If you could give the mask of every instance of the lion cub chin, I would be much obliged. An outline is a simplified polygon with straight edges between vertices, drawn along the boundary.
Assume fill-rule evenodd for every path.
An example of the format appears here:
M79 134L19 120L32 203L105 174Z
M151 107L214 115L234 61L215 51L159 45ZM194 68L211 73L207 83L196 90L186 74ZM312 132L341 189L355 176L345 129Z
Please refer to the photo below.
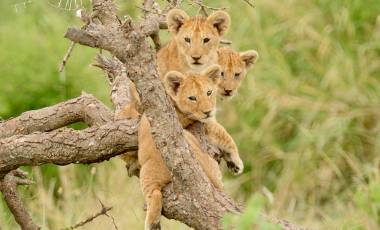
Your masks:
M212 64L217 64L218 60L217 51L221 37L226 33L230 26L230 17L225 11L216 11L207 18L199 16L194 17L190 17L183 11L179 9L173 9L167 13L167 24L172 37L168 44L159 51L157 55L157 61L159 73L162 79L168 71L175 70L184 73L191 71L200 72Z
M221 76L221 80L219 84L219 91L220 95L224 98L229 98L233 96L236 92L240 86L246 75L249 68L253 66L256 62L259 56L256 50L251 50L245 51L239 53L228 47L218 48L218 63L222 69Z
M176 71L172 71L166 74L163 80L164 85L167 92L174 103L179 114L184 119L192 119L198 121L207 121L213 114L215 109L217 85L219 81L220 71L219 66L212 66L199 74L189 74L186 76ZM162 205L162 188L171 181L171 175L155 145L151 131L151 127L147 117L143 115L140 122L138 137L138 159L141 166L140 175L140 182L147 205L147 211L145 223L145 229L150 229L158 225L160 220ZM202 169L213 185L218 189L223 189L222 176L217 162L206 153L203 152L196 138L188 131L184 130L184 136Z

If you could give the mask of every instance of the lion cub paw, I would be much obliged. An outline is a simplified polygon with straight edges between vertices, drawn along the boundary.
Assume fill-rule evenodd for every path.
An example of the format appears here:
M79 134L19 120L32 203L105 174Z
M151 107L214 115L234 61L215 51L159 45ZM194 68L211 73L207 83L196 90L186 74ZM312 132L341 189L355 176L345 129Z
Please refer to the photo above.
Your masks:
M161 226L159 221L155 223L153 223L151 224L146 226L145 229L146 230L161 230Z
M244 168L244 166L242 160L241 161L240 157L227 157L229 158L225 158L227 166L235 175L238 175L242 173Z

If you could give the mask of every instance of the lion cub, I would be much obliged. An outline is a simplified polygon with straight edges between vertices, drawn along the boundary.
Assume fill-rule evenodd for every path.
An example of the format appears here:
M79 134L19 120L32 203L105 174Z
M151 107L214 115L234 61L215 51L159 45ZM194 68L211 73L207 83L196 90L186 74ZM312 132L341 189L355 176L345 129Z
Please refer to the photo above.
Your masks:
M163 81L166 90L173 102L179 115L183 118L189 118L203 122L208 122L215 110L217 85L220 77L220 71L219 66L214 65L199 74L189 74L186 76L179 72L175 71L170 71L164 76ZM156 148L151 132L151 127L147 117L143 115L140 122L138 137L138 159L141 166L140 173L140 182L147 205L147 211L145 223L145 229L150 229L155 226L159 225L159 221L162 207L162 188L171 181L171 176L159 152ZM184 129L184 136L199 163L206 175L214 186L219 189L223 189L222 176L217 162L206 153L202 152L198 142L192 134ZM190 101L185 103L184 101Z
M233 96L246 76L247 70L255 64L259 56L256 50L250 50L243 52L239 53L228 47L218 48L218 63L222 69L221 76L221 80L219 84L219 92L222 97L229 97Z
M182 73L186 73L190 71L198 72L213 64L218 63L218 48L221 37L226 33L230 26L230 17L225 11L217 11L206 18L199 16L190 18L184 11L177 9L172 9L167 16L167 22L169 30L172 34L172 38L168 44L158 52L157 56L158 70L162 79L168 71L173 70L178 71ZM209 140L216 145L226 153L224 158L228 166L234 173L239 174L243 171L243 164L238 153L238 149L232 138L223 127L216 120L211 118L214 114L210 110L209 114L205 114L210 121L206 126ZM182 125L185 128L195 120L187 115L182 115L178 113ZM182 105L193 104L198 100L195 96L190 96L178 102L177 107Z
M190 17L183 11L179 9L173 9L167 13L167 24L172 37L168 44L159 51L157 55L157 62L160 75L162 79L168 71L174 70L182 73L186 73L189 71L200 72L212 64L218 64L218 56L217 51L221 37L226 33L230 26L230 17L225 11L216 11L207 18L199 16L194 17Z

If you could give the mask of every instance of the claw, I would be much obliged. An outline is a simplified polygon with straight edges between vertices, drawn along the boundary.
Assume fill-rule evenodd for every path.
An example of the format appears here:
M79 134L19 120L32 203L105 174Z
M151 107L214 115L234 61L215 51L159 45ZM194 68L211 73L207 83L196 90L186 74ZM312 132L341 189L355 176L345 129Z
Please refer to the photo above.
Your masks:
M243 166L242 162L238 162L241 163L241 167L240 167L233 162L231 161L227 161L229 162L225 162L227 163L227 167L236 175L238 175L242 173L243 171Z

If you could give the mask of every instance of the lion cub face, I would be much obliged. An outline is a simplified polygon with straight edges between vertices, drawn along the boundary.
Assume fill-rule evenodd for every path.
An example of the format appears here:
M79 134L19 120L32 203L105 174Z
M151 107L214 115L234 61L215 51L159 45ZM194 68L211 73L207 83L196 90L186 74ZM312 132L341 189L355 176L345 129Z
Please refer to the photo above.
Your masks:
M225 47L218 50L218 62L222 69L221 76L221 80L219 84L219 93L224 97L229 97L233 96L239 87L241 83L244 79L249 68L254 65L258 57L257 51L251 50L239 53L235 51L230 48Z
M213 65L200 73L189 73L185 75L177 71L171 71L166 74L164 78L164 83L166 90L180 112L184 114L188 118L192 120L197 120L202 122L206 122L215 115L216 97L217 86L219 82L220 74L220 67L217 65Z
M184 64L188 65L190 69L198 72L206 68L211 64L217 64L217 51L221 36L227 31L230 25L230 17L225 11L217 11L208 17L206 18L198 16L190 18L184 11L177 9L173 9L168 13L167 18L168 27L173 36L178 48L178 50L184 60Z

